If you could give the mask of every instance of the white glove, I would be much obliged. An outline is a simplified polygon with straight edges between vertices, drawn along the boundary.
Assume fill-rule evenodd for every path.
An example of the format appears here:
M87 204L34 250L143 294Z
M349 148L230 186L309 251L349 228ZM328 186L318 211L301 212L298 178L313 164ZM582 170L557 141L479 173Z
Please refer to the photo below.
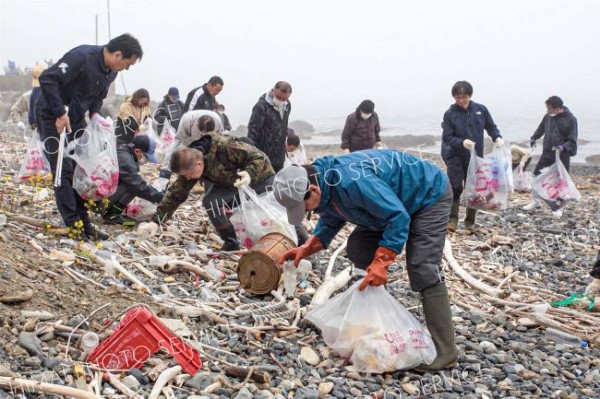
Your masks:
M104 118L98 113L94 113L91 118L91 122L97 124L102 128L106 129L110 129L111 128L111 124Z
M474 148L475 146L475 142L471 141L473 140L465 139L463 142L463 147L470 150Z
M248 186L251 182L251 178L247 171L241 171L237 173L239 177L234 183L234 187L238 188L242 186Z
M600 279L598 278L593 278L592 282L586 287L585 294L588 298L595 298L600 290Z
M381 149L383 147L380 141L379 141L377 142L376 142L373 148L376 149Z
M16 125L19 130L24 130L22 131L26 130L26 126L22 121L18 121Z
M350 148L344 148L343 151L344 154L348 154L350 152L349 149Z
M495 146L499 148L503 146L504 146L504 142L502 138L497 138L495 142Z
M139 225L137 229L137 233L138 235L144 237L142 236L150 237L154 236L158 233L159 229L159 227L157 223L153 222L144 222Z

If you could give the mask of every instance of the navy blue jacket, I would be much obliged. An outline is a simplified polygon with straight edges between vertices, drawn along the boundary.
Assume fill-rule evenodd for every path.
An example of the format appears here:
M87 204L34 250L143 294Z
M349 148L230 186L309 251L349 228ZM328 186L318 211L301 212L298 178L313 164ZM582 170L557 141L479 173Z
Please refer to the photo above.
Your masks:
M110 70L104 63L103 46L83 45L70 50L54 64L43 72L39 78L41 91L36 107L41 108L43 117L56 118L62 116L65 112L64 106L68 106L71 125L81 124L84 120L86 111L89 111L89 115L100 112L103 100L107 95L110 84L115 80L117 73Z
M553 148L563 145L571 156L576 155L577 151L578 125L575 117L565 105L564 111L553 117L547 114L543 117L542 121L531 138L536 140L544 136L543 147L543 155L555 156Z
M429 162L403 152L392 150L364 150L336 157L330 156L318 159L312 165L316 168L321 195L321 202L315 212L321 216L314 232L326 248L342 227L348 222L376 231L383 231L383 238L378 244L400 254L408 238L411 218L417 212L434 204L445 193L448 183L447 175L436 166Z
M444 114L442 125L442 143L441 154L443 158L448 158L454 156L458 156L466 158L470 158L470 151L463 147L463 141L467 139L472 140L475 144L475 149L478 156L483 158L484 138L483 134L484 128L493 141L501 137L499 130L487 108L483 105L470 101L466 111L454 103Z
M30 125L36 123L35 116L36 114L35 107L37 99L40 95L41 91L39 87L33 87L31 93L29 102L28 121Z

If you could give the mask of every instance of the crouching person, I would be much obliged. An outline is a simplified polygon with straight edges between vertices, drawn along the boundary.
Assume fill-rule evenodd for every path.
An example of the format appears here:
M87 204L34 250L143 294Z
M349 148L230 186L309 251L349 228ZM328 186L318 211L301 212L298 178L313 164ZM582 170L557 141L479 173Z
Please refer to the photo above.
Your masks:
M158 203L164 198L164 193L149 185L143 178L140 173L140 166L148 162L156 164L158 162L155 155L156 143L153 139L146 135L139 135L133 139L132 143L119 145L117 148L117 154L119 166L119 181L117 189L109 198L108 208L103 217L106 223L117 224L131 223L132 221L124 217L122 214L125 208L136 196L154 203Z
M360 286L361 291L369 285L379 286L387 283L387 270L406 245L406 259L408 274L412 290L421 292L426 323L436 347L437 357L432 364L418 366L422 370L437 370L456 366L457 353L454 338L454 329L447 290L440 267L452 201L452 192L445 173L433 164L402 152L390 150L366 150L336 157L329 156L315 160L312 164L303 166L292 165L282 170L275 176L273 189L275 197L287 210L290 224L298 224L309 210L319 214L320 218L314 232L304 245L286 252L279 261L294 259L296 266L301 259L328 247L333 238L348 221L357 226L348 239L347 255L357 268L366 269L367 274Z

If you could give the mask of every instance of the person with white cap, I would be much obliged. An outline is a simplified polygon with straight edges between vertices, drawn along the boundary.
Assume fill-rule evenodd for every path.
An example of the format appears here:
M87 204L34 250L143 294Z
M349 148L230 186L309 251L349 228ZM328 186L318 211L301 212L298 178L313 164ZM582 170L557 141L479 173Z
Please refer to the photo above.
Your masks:
M158 163L155 153L156 147L156 141L147 135L138 135L128 144L119 145L117 149L117 154L119 166L119 181L117 189L109 198L109 203L106 212L103 217L105 222L113 224L123 224L131 221L121 216L125 208L135 197L141 198L153 203L158 204L163 198L165 194L147 183L140 173L140 166L148 162L155 164Z
M276 174L273 185L274 196L287 210L288 222L295 225L301 222L307 211L315 211L320 218L312 236L300 247L289 250L279 259L280 263L292 259L297 267L301 259L328 247L334 237L348 221L357 226L348 238L347 257L359 268L366 269L367 273L360 286L361 291L370 286L386 285L388 269L406 245L406 263L412 291L421 292L426 322L436 347L437 357L432 364L418 366L422 370L435 370L454 367L457 357L448 293L440 267L452 199L451 187L444 172L431 163L399 151L387 150L364 150L336 157L329 156L315 160L311 165L291 165Z

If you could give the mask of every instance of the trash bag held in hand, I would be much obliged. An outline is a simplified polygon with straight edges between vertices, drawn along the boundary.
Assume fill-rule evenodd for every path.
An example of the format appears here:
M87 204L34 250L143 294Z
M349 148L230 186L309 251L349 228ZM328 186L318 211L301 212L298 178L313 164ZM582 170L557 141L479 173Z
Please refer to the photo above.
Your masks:
M90 123L83 133L68 145L68 156L76 161L77 165L74 171L73 182L73 187L84 200L100 200L113 194L117 190L119 175L115 136L112 121L107 118L111 128L105 128L94 122Z
M174 128L168 119L165 119L159 142L162 152L166 152L166 150L173 142L175 138L175 134L176 132Z
M534 193L550 206L552 211L556 211L563 208L568 201L580 201L581 196L575 185L571 179L568 172L560 160L559 150L556 150L556 159L554 164L542 170L540 174L535 178L532 185Z
M510 144L507 140L503 146L499 147L493 146L492 151L486 158L496 159L499 164L504 166L504 170L506 178L507 193L514 193L514 181L512 171L512 156L510 150Z
M34 183L47 179L51 172L49 163L43 152L43 143L40 139L38 131L33 131L32 137L30 139L25 157L17 176L18 181Z
M507 198L510 187L505 164L505 154L500 150L493 148L497 151L484 158L477 157L474 149L471 150L471 155L465 187L465 199L467 208L499 211L507 208Z
M530 172L522 172L522 168L520 165L519 168L515 169L513 173L514 190L517 192L531 192L532 188L532 182L533 178Z
M359 291L360 279L346 291L330 299L306 315L306 319L310 321L321 330L325 343L341 357L350 358L355 368L361 372L381 373L412 368L423 363L428 364L432 363L437 354L431 337L426 334L421 324L382 286L375 287L369 286L363 291Z
M124 215L129 218L139 222L149 221L156 212L158 205L144 199L136 197L125 207ZM159 178L151 185L156 189L163 192L166 190L169 180L164 178Z
M238 238L246 248L251 248L260 238L269 233L281 233L297 243L297 235L294 227L287 222L287 213L284 207L278 204L270 191L259 196L253 189L247 186L243 186L238 188L239 192L240 202L239 206L234 208L230 221L234 227Z

